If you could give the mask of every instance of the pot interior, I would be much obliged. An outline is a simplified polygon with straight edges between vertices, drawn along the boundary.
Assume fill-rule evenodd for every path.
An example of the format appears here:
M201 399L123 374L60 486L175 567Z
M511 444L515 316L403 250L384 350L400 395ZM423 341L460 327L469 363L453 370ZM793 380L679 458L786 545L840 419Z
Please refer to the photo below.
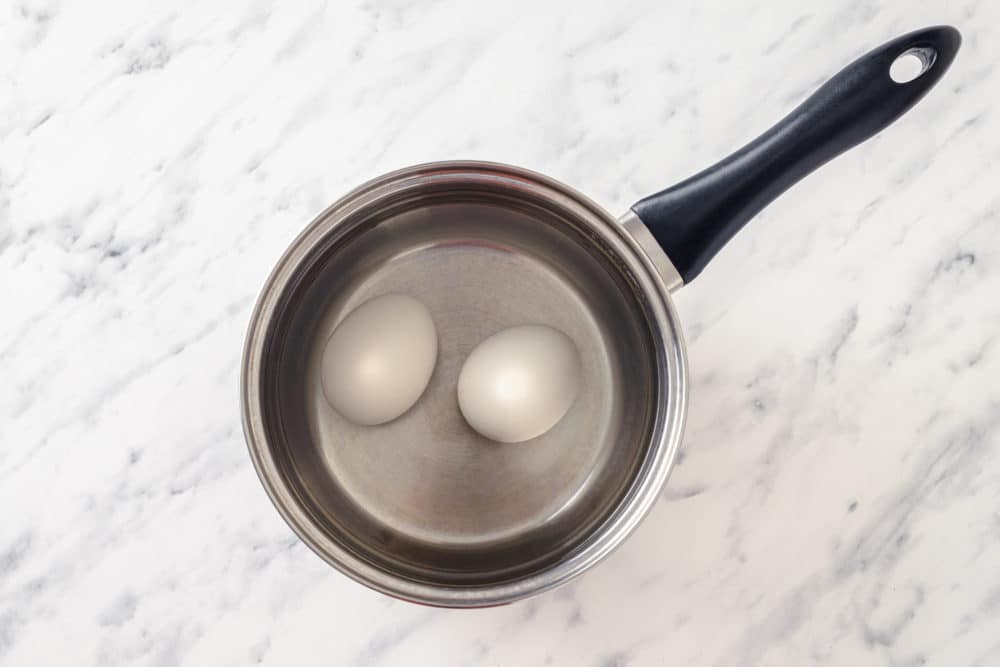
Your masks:
M343 215L301 259L272 318L261 363L260 401L270 456L280 481L278 504L293 503L308 517L310 545L333 563L349 570L338 553L344 552L395 577L436 586L487 586L536 574L578 552L623 503L651 451L658 396L656 349L641 295L621 262L593 232L593 221L579 220L554 203L537 201L504 185L475 184L417 188ZM392 292L410 294L430 308L439 336L438 360L427 390L401 418L379 426L356 426L338 415L324 399L318 372L325 341L344 316L369 298ZM508 326L542 323L566 333L578 348L583 367L578 395L566 416L550 431L526 443L502 444L483 438L466 424L457 406L456 387L462 364L477 343Z

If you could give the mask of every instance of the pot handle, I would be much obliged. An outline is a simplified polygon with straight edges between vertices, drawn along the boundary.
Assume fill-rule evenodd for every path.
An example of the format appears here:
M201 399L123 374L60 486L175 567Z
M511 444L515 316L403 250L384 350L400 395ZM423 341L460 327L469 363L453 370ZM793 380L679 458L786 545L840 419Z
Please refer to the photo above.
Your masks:
M631 209L646 225L686 283L694 279L708 262L751 218L792 185L834 157L886 128L916 103L936 84L954 60L961 42L960 34L954 27L940 26L915 31L893 40L857 59L818 89L813 95L761 136L718 163L676 185L638 201ZM897 83L890 75L890 65L903 54L916 55L922 64L922 72L909 82Z

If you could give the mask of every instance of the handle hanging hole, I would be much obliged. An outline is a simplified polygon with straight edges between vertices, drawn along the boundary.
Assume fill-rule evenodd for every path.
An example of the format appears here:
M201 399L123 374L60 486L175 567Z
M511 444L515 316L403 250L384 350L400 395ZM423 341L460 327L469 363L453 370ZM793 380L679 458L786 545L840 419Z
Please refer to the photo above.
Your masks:
M916 47L907 50L897 56L890 66L890 77L896 84L904 84L914 81L930 69L936 59L936 51L929 47Z

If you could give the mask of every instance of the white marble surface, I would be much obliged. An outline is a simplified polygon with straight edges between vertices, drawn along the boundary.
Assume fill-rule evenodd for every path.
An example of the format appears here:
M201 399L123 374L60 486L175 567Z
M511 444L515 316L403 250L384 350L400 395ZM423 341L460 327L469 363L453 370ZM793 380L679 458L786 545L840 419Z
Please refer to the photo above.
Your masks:
M7 665L743 665L1000 665L1000 133L1000 4L981 0L909 2L518 2L84 2L25 0L0 4L0 663ZM965 46L943 84L891 130L825 168L759 216L677 300L689 337L693 389L683 456L660 503L637 533L608 560L567 588L514 606L469 612L426 609L382 597L335 573L294 538L268 501L250 465L239 423L236 377L243 334L257 289L287 243L323 206L366 178L409 163L450 158L491 158L545 171L584 190L614 211L704 166L767 127L825 77L865 50L908 29L950 22L964 30Z

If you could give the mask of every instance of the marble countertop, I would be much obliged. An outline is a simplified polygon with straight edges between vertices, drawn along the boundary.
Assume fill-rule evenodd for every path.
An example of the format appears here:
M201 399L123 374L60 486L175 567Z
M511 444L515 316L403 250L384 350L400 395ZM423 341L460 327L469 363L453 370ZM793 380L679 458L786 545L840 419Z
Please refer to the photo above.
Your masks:
M1000 97L1000 7L984 0L576 3L344 2L253 2L234 7L180 0L152 3L27 0L0 8L0 663L4 665L642 665L1000 665L1000 146L995 109ZM570 586L509 607L472 611L431 610L375 594L331 570L293 536L270 504L249 462L238 415L238 371L243 335L257 291L284 247L315 214L355 184L393 168L437 159L474 158L513 163L554 175L616 211L712 162L763 130L854 56L909 29L951 22L964 32L964 47L942 84L893 128L824 168L764 212L676 299L689 342L692 387L683 455L656 509L621 549Z

